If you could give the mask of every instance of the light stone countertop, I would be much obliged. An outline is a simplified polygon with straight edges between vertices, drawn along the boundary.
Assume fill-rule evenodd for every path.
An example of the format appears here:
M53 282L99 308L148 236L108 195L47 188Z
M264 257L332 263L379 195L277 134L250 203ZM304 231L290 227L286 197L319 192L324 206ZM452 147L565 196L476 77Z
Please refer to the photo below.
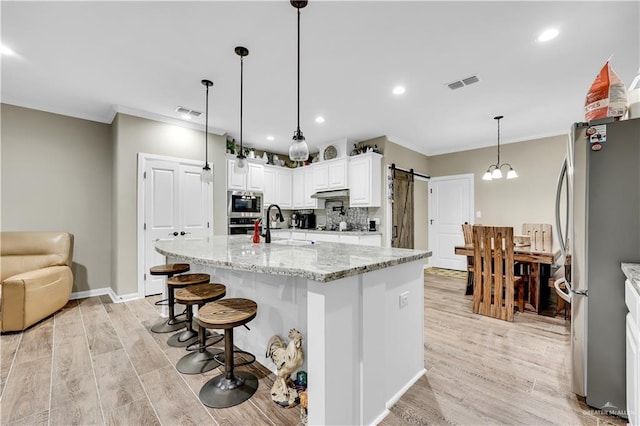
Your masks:
M631 283L635 289L640 295L640 264L634 263L621 263L622 270Z
M270 244L263 243L253 244L250 236L231 236L222 235L205 238L180 238L155 242L156 251L163 255L175 258L184 262L243 271L249 271L276 275L297 276L320 282L327 282L430 257L432 252L417 250L355 245L339 243L294 241L274 238Z

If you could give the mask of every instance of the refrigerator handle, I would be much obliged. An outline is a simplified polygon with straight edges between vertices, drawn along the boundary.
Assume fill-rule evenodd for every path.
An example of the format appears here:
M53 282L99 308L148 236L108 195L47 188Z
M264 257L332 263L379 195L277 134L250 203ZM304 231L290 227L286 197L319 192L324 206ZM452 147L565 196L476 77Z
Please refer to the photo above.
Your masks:
M567 253L567 242L563 234L562 229L560 215L560 201L563 183L567 177L567 165L568 161L565 156L558 178L556 192L555 217L556 215L556 227L559 238L559 243L563 257L566 257ZM566 209L570 208L567 204Z

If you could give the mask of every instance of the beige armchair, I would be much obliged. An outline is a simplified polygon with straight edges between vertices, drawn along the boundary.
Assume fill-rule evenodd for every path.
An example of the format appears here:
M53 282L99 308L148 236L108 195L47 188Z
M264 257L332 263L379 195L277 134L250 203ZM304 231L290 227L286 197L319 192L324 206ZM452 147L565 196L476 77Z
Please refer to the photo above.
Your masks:
M2 332L23 330L59 310L68 302L73 284L73 277L71 269L73 250L73 235L65 232L2 232L0 238L0 288L1 292L0 301L1 327Z

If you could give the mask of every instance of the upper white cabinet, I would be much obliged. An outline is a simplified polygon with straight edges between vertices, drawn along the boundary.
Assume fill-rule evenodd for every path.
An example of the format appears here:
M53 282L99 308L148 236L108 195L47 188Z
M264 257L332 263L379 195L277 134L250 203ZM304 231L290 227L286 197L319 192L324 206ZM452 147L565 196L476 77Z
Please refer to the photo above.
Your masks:
M382 155L371 152L349 158L348 171L348 185L350 192L350 207L377 207L381 206L381 195Z
M347 188L348 184L347 173L347 159L345 158L329 160L313 164L315 188L316 191L330 190Z
M249 173L245 175L238 174L234 172L235 159L227 158L227 190L235 190L257 192L264 192L264 165L259 163L248 162Z
M293 194L292 207L295 209L313 209L318 208L318 200L310 197L316 192L315 186L314 173L315 169L311 166L307 166L305 167L297 168L293 170Z
M292 181L293 171L287 168L265 165L264 168L264 197L263 199L265 208L271 204L276 204L284 209L289 209L293 207L292 186Z

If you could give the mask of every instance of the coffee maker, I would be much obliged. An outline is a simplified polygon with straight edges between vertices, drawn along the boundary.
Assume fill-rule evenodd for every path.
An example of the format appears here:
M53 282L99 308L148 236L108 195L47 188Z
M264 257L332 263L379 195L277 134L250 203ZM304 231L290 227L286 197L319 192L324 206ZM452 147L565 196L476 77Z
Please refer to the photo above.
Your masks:
M314 229L316 226L316 218L314 213L301 213L303 214L299 214L299 227L302 229Z

